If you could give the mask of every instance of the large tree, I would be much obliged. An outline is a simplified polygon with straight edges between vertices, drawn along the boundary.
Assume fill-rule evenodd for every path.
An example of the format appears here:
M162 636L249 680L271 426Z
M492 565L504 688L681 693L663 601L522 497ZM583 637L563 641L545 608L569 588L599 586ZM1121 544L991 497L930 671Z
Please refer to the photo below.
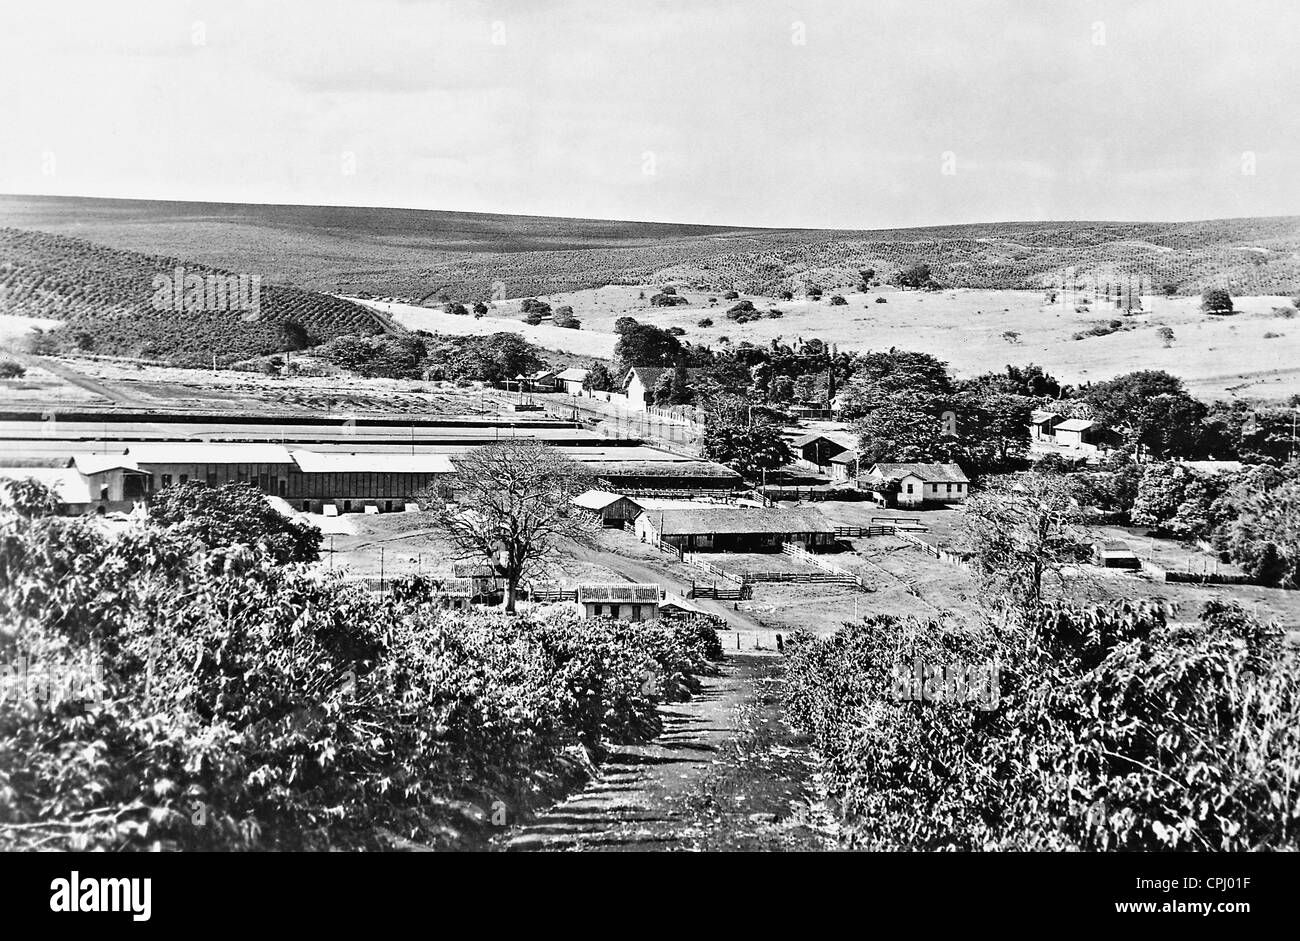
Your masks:
M675 364L683 355L682 345L677 337L655 325L640 323L631 318L620 318L614 326L619 338L615 346L615 358L621 372L632 366L661 366Z
M752 481L764 471L777 470L794 459L781 428L766 409L754 408L740 396L724 395L711 399L706 417L702 457L728 466Z
M857 418L890 401L900 393L936 397L951 395L953 388L946 363L927 353L892 349L885 352L870 352L856 359L851 379L840 393L843 414L846 419Z
M1232 559L1241 565L1248 574L1266 583L1294 589L1300 587L1300 480L1291 479L1274 489L1253 494L1237 507L1237 517L1225 525L1222 542Z
M851 428L859 436L862 467L879 462L945 462L957 459L961 454L960 441L943 419L944 401L923 394L897 394L875 408Z
M455 356L451 364L453 374L460 378L475 379L494 384L514 379L520 375L529 375L541 369L544 364L536 348L517 334L509 332L498 332L486 337L469 338L460 353Z
M1145 450L1155 457L1192 456L1201 449L1202 423L1208 411L1205 405L1186 393L1181 379L1161 370L1142 370L1092 385L1083 396L1099 423L1121 434L1129 447Z
M963 505L962 543L969 552L986 593L1022 612L1035 610L1044 602L1044 581L1051 576L1061 588L1065 586L1065 569L1087 558L1091 542L1082 527L1083 515L1079 499L1079 485L1072 475L1028 473L989 477Z
M491 444L468 451L456 459L457 473L449 485L438 486L420 496L422 506L453 541L463 559L480 561L499 566L506 582L505 611L514 612L519 585L524 578L545 575L547 562L555 557L564 539L582 539L594 529L590 518L571 505L572 498L591 488L593 482L586 470L553 448L530 441L516 440Z

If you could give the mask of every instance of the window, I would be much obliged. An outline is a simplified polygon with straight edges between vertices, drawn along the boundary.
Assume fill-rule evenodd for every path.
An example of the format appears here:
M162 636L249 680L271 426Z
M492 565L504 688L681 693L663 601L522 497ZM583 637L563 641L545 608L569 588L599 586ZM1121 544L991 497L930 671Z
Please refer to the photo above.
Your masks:
M180 474L179 477L179 483L183 485L188 482L188 474Z
M912 494L914 489L913 484L908 483L907 487L907 491L905 491L909 494Z
M947 484L946 487L946 492L951 493L953 489L952 484Z
M343 512L351 512L352 504L351 500L343 500Z
M172 482L172 475L168 474L161 475L162 487L167 487L171 486Z
M206 481L209 487L217 487L217 477L216 473L211 471L206 474Z
M311 500L304 500L302 504L302 508L304 512L311 512Z

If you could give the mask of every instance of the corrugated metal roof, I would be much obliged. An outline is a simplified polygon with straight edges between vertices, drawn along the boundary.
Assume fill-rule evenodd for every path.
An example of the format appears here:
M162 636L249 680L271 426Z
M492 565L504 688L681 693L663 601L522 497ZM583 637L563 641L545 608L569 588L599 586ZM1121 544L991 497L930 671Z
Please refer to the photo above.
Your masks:
M1083 431L1095 427L1095 423L1091 421L1083 419L1069 419L1056 425L1055 431Z
M291 455L294 461L304 473L411 473L452 474L455 470L449 455L428 453L408 454L385 452L316 452L296 449Z
M651 526L663 535L831 533L836 529L819 511L809 509L712 507L701 507L697 509L676 509L645 511L639 518L646 518Z
M603 510L617 502L626 499L635 505L635 501L622 495L596 489L587 491L571 500L573 504L586 509L595 510Z
M294 462L289 450L281 445L258 443L169 442L165 443L131 443L125 452L137 465L160 464L289 464Z
M1035 424L1040 424L1049 420L1061 417L1058 413L1042 410L1034 410L1031 414L1031 422Z
M576 381L580 382L585 381L589 373L587 369L575 367L570 367L559 373L555 378L560 381Z
M646 583L616 583L614 584L601 584L579 585L577 589L577 599L579 603L640 602L659 602L661 594L659 585Z

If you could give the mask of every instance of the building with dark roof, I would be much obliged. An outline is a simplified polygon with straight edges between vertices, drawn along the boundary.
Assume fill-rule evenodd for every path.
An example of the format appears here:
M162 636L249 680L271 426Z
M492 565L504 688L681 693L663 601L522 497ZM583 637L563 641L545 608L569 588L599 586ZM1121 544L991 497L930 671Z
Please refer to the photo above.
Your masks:
M926 503L950 504L963 502L969 492L969 480L958 464L952 463L892 463L882 462L874 464L861 480L861 485L870 490L884 503L901 506L919 506Z
M640 583L581 584L577 588L577 603L583 606L587 618L604 617L627 621L657 620L662 591L658 584Z
M571 504L599 518L604 526L621 528L625 522L632 522L642 510L641 506L629 497L616 493L593 489L573 498Z
M829 547L835 542L835 527L819 512L812 509L750 508L702 505L697 508L683 508L646 510L636 519L635 528L639 541L673 546L685 551L777 551L786 543L798 545L810 550Z

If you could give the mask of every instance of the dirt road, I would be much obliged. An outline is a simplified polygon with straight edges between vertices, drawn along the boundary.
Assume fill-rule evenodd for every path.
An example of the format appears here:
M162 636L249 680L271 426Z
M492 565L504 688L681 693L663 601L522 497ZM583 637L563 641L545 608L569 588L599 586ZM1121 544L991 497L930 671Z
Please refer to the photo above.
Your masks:
M704 679L704 690L689 702L661 706L665 732L647 745L615 747L594 781L530 823L515 828L498 840L497 847L509 851L562 851L803 850L833 848L833 829L812 794L812 763L804 743L797 741L780 719L781 658L772 654L747 653L726 658L720 676Z

